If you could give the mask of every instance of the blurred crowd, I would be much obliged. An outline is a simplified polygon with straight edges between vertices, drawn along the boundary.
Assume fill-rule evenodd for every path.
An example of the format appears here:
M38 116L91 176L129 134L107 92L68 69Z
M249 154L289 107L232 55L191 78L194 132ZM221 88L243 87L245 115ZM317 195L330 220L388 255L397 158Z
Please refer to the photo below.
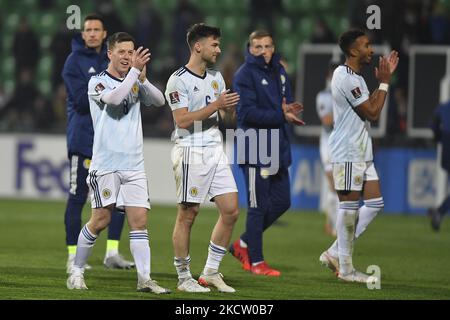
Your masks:
M41 55L40 36L39 30L33 30L24 14L20 19L13 38L12 53L15 61L14 76L14 89L8 93L0 84L0 132L39 132L64 133L66 124L65 89L60 74L66 58L71 53L71 40L74 33L67 29L64 21L51 40L50 49L52 60L51 89L49 94L44 94L38 89L37 68ZM388 135L405 136L407 112L408 82L408 51L412 44L450 45L450 17L448 3L442 0L342 0L350 27L366 28L367 6L375 4L382 8L382 29L378 31L371 31L370 36L375 44L388 44L400 52L400 64L396 81L392 91L388 119ZM172 12L170 22L164 21L157 6L150 0L142 0L137 3L137 14L133 24L125 22L112 1L95 0L95 12L102 14L109 34L119 31L126 31L132 34L140 45L150 48L153 59L148 68L149 77L163 92L169 75L181 65L187 62L189 54L185 39L186 29L193 23L208 20L203 11L196 0L178 0ZM296 19L284 6L285 0L248 0L248 30L241 30L244 35L257 27L264 28L274 32L277 19L283 18ZM169 137L173 129L173 123L169 107L164 108L146 108L142 110L144 135L154 137ZM242 63L245 44L238 42L228 41L222 49L222 55L217 67L223 74L228 86L231 86L232 78L238 66ZM321 16L317 15L309 40L312 43L337 43L337 35ZM52 7L55 0L38 0L40 9L44 11ZM170 37L171 48L161 53L162 37ZM288 72L295 73L295 68L288 68Z

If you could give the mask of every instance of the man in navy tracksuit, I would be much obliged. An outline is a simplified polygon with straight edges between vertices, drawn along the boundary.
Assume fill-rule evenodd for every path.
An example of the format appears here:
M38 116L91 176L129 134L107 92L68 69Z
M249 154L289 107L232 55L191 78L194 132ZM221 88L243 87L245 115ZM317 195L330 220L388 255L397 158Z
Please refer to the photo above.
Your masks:
M250 36L245 62L235 74L233 82L233 89L240 95L241 99L237 107L237 114L238 130L236 135L238 144L242 144L245 136L245 153L239 151L242 146L238 145L238 161L245 176L248 199L248 209L245 233L230 246L230 252L239 259L244 269L258 275L279 276L280 272L268 266L263 257L263 232L275 222L290 206L290 185L288 168L291 164L291 152L287 124L300 125L304 124L296 115L303 110L303 106L297 102L293 102L291 91L286 72L280 62L280 56L276 54L272 36L266 31L255 31Z
M450 100L444 104L440 105L435 111L433 120L432 124L432 128L434 135L435 141L442 143L442 156L441 165L444 170L446 170L448 175L450 174ZM450 195L447 195L445 199L440 206L436 209L430 209L429 213L431 216L431 223L432 227L435 231L439 231L443 216L449 211L450 207Z
M102 44L106 36L102 17L97 15L88 15L84 21L84 29L82 33L75 36L72 42L72 52L66 60L62 73L67 93L67 114L68 118L67 129L67 137L68 155L70 163L70 190L65 215L66 242L68 249L67 274L73 266L76 251L76 247L81 227L81 214L88 195L88 188L86 180L92 155L93 139L94 134L87 93L89 79L94 75L99 73L107 68L109 62L106 53L106 45ZM116 212L112 216L112 220L109 228L107 246L107 251L105 256L104 265L109 268L116 268L127 269L134 267L134 263L125 260L118 252L118 245L124 221L124 215Z

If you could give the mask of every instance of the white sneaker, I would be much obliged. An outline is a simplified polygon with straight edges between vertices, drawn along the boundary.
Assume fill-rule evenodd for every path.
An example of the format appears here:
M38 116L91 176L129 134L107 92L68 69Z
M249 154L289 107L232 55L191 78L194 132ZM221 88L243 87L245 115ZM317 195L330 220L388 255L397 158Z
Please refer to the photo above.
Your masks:
M329 268L333 273L338 274L339 272L339 259L334 257L326 250L320 255L319 260L321 263L323 265Z
M228 293L233 293L237 291L233 288L227 285L223 280L223 276L222 274L217 272L217 273L212 274L208 275L202 274L199 278L199 283L205 287L210 286L215 286L218 290L219 292Z
M162 287L158 285L157 281L150 279L142 283L138 282L137 289L138 292L151 292L157 294L167 294L171 293L171 290Z
M201 286L195 279L191 278L189 278L178 283L177 289L180 291L186 292L190 292L203 293L212 291L209 288Z
M338 278L344 281L350 282L369 283L374 283L378 282L378 278L375 276L370 276L364 273L358 271L354 269L353 271L347 274L340 274L339 273Z
M82 290L86 290L88 289L85 283L83 274L85 270L78 268L73 268L71 273L67 280L66 284L68 289L72 290L73 289Z
M130 269L135 267L135 263L131 261L127 261L122 255L118 254L109 257L105 257L103 263L106 268L119 269Z
M69 274L70 274L73 266L74 266L75 254L69 254L66 264L66 273ZM90 270L93 268L90 265L86 264L85 263L84 270Z

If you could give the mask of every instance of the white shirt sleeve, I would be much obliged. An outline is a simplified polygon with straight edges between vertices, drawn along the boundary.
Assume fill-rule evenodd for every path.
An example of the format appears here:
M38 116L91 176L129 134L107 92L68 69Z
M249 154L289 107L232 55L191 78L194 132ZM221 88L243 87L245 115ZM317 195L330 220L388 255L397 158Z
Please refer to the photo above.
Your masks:
M140 72L138 69L133 67L128 73L127 75L120 85L113 89L107 90L105 85L101 83L97 83L93 81L91 86L91 81L89 82L88 95L98 104L104 104L116 106L120 105L130 92L133 86L136 82L139 76Z
M169 105L173 111L180 108L188 108L189 106L188 92L186 86L181 79L177 76L173 76L169 79L165 93L166 98Z
M365 92L364 87L360 80L357 77L348 75L342 82L341 87L346 100L352 105L353 109L369 99L369 95Z
M88 87L88 97L94 101L97 105L101 106L105 103L102 100L103 95L111 91L111 89L107 87L107 84L105 80L94 76L89 80Z
M165 105L165 101L163 93L146 79L144 83L139 82L139 96L141 100L141 101L144 105L148 106L152 105L158 107Z

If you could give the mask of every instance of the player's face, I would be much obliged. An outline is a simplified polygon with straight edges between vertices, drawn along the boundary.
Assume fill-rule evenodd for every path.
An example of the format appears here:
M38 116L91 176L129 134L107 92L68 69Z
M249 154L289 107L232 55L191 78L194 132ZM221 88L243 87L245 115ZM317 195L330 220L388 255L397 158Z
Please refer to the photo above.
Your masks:
M212 36L209 37L201 40L200 43L202 59L208 63L209 64L215 64L219 55L221 54L220 43L219 38L215 38Z
M253 39L251 42L250 48L249 49L251 54L255 56L259 56L261 55L263 56L266 63L267 64L269 64L273 56L275 49L273 42L273 40L271 37L267 36L262 38L257 39Z
M106 32L104 29L102 22L99 20L87 20L84 24L84 29L82 32L82 37L87 47L96 49L101 47L103 41L106 37Z
M355 49L357 49L359 60L362 64L368 64L371 62L374 52L372 46L368 37L366 36L362 36L358 38L357 38L355 42Z
M131 66L132 62L132 57L134 50L134 43L131 41L126 41L124 42L116 43L112 49L113 50L108 50L108 57L115 71L121 75L126 74Z

